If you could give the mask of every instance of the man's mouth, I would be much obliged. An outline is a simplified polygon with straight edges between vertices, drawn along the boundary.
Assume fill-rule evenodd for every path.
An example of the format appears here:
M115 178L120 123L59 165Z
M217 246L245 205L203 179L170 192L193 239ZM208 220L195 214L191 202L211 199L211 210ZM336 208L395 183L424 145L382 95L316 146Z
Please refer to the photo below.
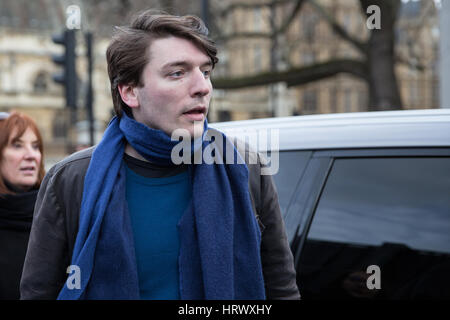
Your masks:
M200 113L204 114L206 112L206 108L204 107L198 106L200 107L195 107L188 110L189 111L184 112L184 114L196 114Z
M194 107L183 113L183 115L185 115L192 121L203 121L206 113L206 108L204 107Z

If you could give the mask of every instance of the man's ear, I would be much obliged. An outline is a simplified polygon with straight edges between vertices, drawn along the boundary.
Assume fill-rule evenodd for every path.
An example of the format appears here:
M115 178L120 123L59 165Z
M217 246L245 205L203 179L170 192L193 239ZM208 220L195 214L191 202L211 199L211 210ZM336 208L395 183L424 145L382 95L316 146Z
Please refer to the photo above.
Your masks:
M119 84L118 87L119 92L124 103L125 103L131 108L135 108L139 106L139 103L137 93L137 88L131 85Z

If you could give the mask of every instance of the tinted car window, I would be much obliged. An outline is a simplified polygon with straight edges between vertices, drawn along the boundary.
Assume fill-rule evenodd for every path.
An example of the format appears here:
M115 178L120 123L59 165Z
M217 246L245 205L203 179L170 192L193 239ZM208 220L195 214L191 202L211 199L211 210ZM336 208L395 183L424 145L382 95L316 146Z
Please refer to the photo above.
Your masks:
M277 189L280 207L283 215L285 217L287 206L295 191L296 186L300 178L303 173L310 158L312 152L302 151L281 151L279 154L279 170L273 177Z
M450 297L450 261L449 257L450 249L450 158L408 158L377 158L339 159L335 160L317 207L300 261L299 285L303 287L304 298L382 298L389 299ZM381 289L369 289L367 285L368 274L367 267L372 265L378 266L381 273Z

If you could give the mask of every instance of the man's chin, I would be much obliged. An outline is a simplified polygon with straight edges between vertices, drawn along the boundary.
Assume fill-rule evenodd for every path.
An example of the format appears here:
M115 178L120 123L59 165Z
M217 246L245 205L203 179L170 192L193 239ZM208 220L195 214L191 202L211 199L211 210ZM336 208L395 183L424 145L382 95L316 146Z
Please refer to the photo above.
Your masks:
M184 124L173 131L172 135L174 134L180 136L186 137L187 136L194 139L201 137L203 133L204 129L204 120L202 121L195 121L185 124Z
M193 125L193 130L192 128L191 136L195 139L200 138L202 135L204 131L204 120L202 121L195 121Z

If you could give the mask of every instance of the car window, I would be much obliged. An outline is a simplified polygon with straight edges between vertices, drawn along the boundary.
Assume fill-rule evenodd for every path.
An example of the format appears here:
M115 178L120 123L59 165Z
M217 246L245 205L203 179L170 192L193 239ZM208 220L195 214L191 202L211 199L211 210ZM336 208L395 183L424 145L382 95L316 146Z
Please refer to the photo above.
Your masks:
M387 299L450 298L450 208L450 157L418 157L414 158L402 157L390 158L344 158L335 160L318 203L300 260L299 271L299 285L302 289L304 298L354 298L367 299L376 298ZM367 268L378 267L380 288L369 288L368 280L371 275Z
M285 216L287 207L292 197L298 182L306 167L311 155L311 152L305 151L280 151L279 156L279 170L273 177L277 189L280 206L283 216Z
M450 253L450 158L396 158L336 159L319 202L309 234L310 238L352 243L379 245L385 242L401 243L417 249Z

